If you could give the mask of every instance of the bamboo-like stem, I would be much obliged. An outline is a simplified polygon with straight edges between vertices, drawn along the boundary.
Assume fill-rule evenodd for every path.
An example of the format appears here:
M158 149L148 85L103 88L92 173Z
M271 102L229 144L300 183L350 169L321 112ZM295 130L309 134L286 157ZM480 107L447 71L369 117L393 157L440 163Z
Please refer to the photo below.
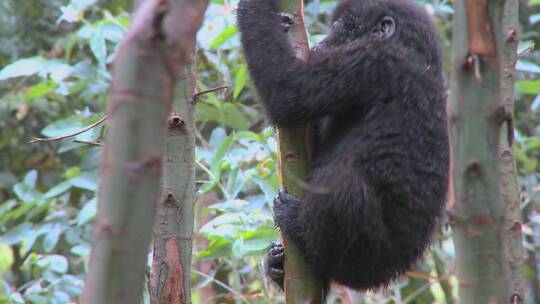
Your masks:
M280 166L280 183L291 195L301 198L305 190L303 185L307 179L309 169L312 129L309 125L300 125L294 127L277 129L278 147L278 157ZM317 304L323 302L324 297L321 282L306 262L296 246L283 235L282 240L285 247L285 276L284 283L286 304L307 303ZM306 32L303 20L303 0L280 0L281 12L289 14L293 17L293 23L289 31L289 38L298 58L306 59L309 54L309 49Z
M524 303L524 280L522 272L524 260L523 243L522 239L521 222L520 189L517 177L516 159L514 152L514 98L515 66L518 56L517 52L518 38L518 4L514 1L504 1L503 14L500 30L504 36L497 40L497 48L501 50L501 60L503 73L501 75L501 91L504 108L504 118L505 122L501 131L499 151L500 155L502 186L502 197L506 209L505 238L506 255L510 268L510 275L511 303Z
M147 256L158 193L163 142L163 124L169 111L176 82L180 77L184 65L194 46L195 35L201 23L206 4L205 0L161 1L140 1L130 28L121 44L115 61L109 108L110 124L102 159L98 214L94 231L94 245L82 302L87 304L122 303L141 303Z
M192 58L184 70L184 76L177 85L175 98L172 105L172 110L167 121L167 126L165 132L165 149L162 164L162 174L157 212L153 232L154 245L150 284L150 300L152 304L166 303L191 304L190 278L191 270L192 241L194 218L195 186L195 171L194 98L196 77L195 73L194 52Z
M520 224L515 211L514 158L509 148L512 144L512 100L513 80L517 34L514 17L518 9L516 1L494 0L456 0L455 4L452 81L449 110L453 156L454 198L455 202L450 212L450 222L453 228L457 259L457 272L460 285L460 303L518 303L524 298L518 286L520 258L513 246L520 252ZM515 53L510 58L508 52Z

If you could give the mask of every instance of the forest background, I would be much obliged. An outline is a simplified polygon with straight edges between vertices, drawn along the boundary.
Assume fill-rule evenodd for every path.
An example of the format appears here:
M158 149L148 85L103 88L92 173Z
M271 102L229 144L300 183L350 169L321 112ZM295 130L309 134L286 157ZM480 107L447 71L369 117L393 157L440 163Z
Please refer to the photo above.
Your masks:
M76 303L82 292L87 271L97 202L96 196L101 150L100 142L108 126L104 123L73 139L42 143L28 143L32 138L61 136L83 128L103 118L109 94L110 66L131 19L131 0L96 0L0 0L0 276L0 303ZM197 90L202 91L226 85L230 88L199 96L196 106L196 178L198 198L196 205L192 295L194 303L279 303L282 294L264 278L262 268L263 255L271 241L280 238L272 223L271 203L278 185L275 138L262 114L240 47L234 12L236 1L210 1L202 27L198 34L196 56ZM540 0L520 1L520 52L526 50L517 63L515 143L519 177L526 263L523 271L527 282L527 303L540 303L540 132L540 51L532 49L533 44L540 45ZM336 287L329 301L363 303L452 303L458 293L454 265L455 252L449 228L444 218L425 261L384 291L362 294ZM305 17L311 45L315 45L329 30L329 16L336 1L311 0L306 2ZM434 16L445 48L445 66L448 72L452 35L453 3L443 0L417 0Z

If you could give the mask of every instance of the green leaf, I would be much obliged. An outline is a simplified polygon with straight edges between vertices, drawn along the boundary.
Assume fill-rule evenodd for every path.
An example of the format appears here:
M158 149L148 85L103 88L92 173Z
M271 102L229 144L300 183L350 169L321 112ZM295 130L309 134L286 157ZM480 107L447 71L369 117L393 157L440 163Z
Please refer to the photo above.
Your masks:
M251 180L257 184L264 194L266 202L268 203L272 202L276 194L276 190L267 182L259 178L255 177L254 176Z
M242 140L256 141L259 142L264 143L264 138L262 137L258 134L254 132L250 131L240 131L235 133L235 139L239 141Z
M41 198L42 198L42 194L31 186L28 185L24 183L17 183L12 188L18 199L24 202L33 202Z
M244 210L249 204L249 202L244 200L237 199L234 199L230 200L225 201L227 202L213 204L207 208L218 210L222 212L229 212L227 213L235 212L239 212Z
M80 167L70 167L64 174L64 176L69 179L71 179L81 174L81 170Z
M229 150L232 144L233 140L233 135L228 135L223 141L219 147L215 152L214 158L212 160L210 164L210 169L211 171L214 175L216 179L220 179L219 178L221 174L221 165L225 156L225 155Z
M269 246L270 242L267 240L256 239L250 240L245 240L242 238L236 239L233 243L232 248L232 252L233 256L240 257L248 255L258 255L267 250Z
M247 77L248 73L247 74L248 69L247 64L242 64L238 70L236 74L235 86L234 87L233 96L236 100L244 87L247 81Z
M77 215L76 219L78 227L83 225L95 217L97 212L97 199L95 196L94 198L87 202Z
M29 235L33 234L33 224L31 223L22 223L16 226L15 226L10 229L5 233L3 235L0 240L4 244L10 245L18 243L26 239Z
M54 137L61 136L72 133L78 131L83 128L83 126L80 120L73 118L64 119L58 120L44 128L41 132L44 136L50 137Z
M67 272L68 268L68 263L67 258L61 255L49 255L51 256L46 256L41 259L36 263L40 268L45 269L49 269L57 273L63 274Z
M49 199L60 195L64 193L70 189L71 187L71 183L68 181L64 181L56 185L50 189L45 193L44 198Z
M279 239L279 232L274 229L270 229L266 228L266 229L249 230L240 237L236 239L233 243L232 247L232 251L233 255L239 257L247 255L258 255L267 250L271 242Z
M13 263L14 259L13 252L10 246L9 246L5 244L0 244L0 274L4 274L10 268Z
M230 256L231 252L231 242L221 238L215 237L211 237L213 238L209 238L210 242L209 246L204 250L200 251L196 256L200 259L216 259L222 257L226 257Z
M212 41L210 45L211 48L216 48L220 45L227 41L232 37L238 33L238 29L234 26L231 26L227 28Z
M26 303L23 297L20 293L16 292L9 295L9 303L18 304L22 304Z
M49 80L37 84L31 87L26 93L26 99L28 100L32 100L39 97L45 96L50 93L54 92L58 86L58 85L55 81Z
M71 303L70 298L70 297L67 293L60 290L55 290L53 293L53 303Z
M520 92L524 94L533 94L535 95L540 94L540 80L523 80L521 81L516 81L516 89Z
M54 223L51 228L46 234L44 239L43 240L43 247L46 252L51 252L57 244L59 239L60 235L63 231L65 229L63 224L61 223Z
M97 181L98 177L96 175L89 173L83 173L70 180L71 184L75 187L76 187L88 190L94 192L97 190Z
M540 73L540 65L536 64L536 63L524 60L518 60L517 64L516 65L516 69L520 71L528 72L533 73Z
M90 255L91 249L90 245L88 244L79 244L81 245L77 245L71 248L70 252L78 256L80 256L85 257Z
M101 29L98 29L94 30L91 37L90 38L90 48L93 54L100 64L105 65L106 63L107 51L105 38Z
M35 187L38 175L37 171L35 170L30 170L25 176L23 182L30 187Z
M18 60L6 66L0 70L0 80L5 80L11 78L19 77L24 76L29 76L39 73L46 63L45 59L41 57L32 57Z
M225 213L218 216L211 220L201 227L200 232L201 233L211 236L219 236L225 238L234 238L236 232L243 228L243 223L246 221L245 214L240 212L235 213Z
M204 102L199 102L196 104L195 111L195 115L196 121L200 122L201 121L219 121L219 111L215 107Z
M247 130L249 127L249 122L245 116L241 112L238 106L232 103L225 103L222 108L222 115L221 124L227 126L231 127L237 130Z

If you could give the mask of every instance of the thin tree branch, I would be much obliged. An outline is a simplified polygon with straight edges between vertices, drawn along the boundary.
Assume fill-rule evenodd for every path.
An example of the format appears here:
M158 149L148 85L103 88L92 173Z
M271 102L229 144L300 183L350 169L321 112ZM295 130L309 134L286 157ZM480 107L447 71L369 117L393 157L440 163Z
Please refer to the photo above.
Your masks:
M84 144L92 146L102 147L104 146L103 143L99 142L86 141L82 140L75 140L72 142Z
M206 274L202 272L195 270L191 271L203 277L212 281L221 287L232 293L234 295L240 300L245 303L249 304L250 303L246 298L236 291L233 288L218 280L213 277Z
M77 136L90 130L98 126L107 120L110 116L106 115L94 123L80 130L64 135L56 137L48 138L35 138L29 141L29 143L46 142L58 141Z
M230 88L230 85L223 85L221 86L220 86L197 92L193 95L193 99L196 100L202 95L218 91L224 89Z
M531 44L526 48L517 54L518 58L520 58L535 49L535 44L533 43Z

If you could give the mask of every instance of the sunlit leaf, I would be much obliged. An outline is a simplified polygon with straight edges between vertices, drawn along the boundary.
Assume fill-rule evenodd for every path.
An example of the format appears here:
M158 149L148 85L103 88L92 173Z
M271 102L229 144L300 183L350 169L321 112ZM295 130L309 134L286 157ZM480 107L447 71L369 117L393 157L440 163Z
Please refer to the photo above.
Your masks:
M6 66L0 70L0 80L3 80L16 77L26 76L30 76L36 74L41 71L41 69L45 66L46 62L45 58L39 57L32 57L18 60Z
M97 190L97 176L93 174L87 173L83 173L70 180L71 184L76 187L88 190L93 192Z
M515 85L517 90L520 92L524 94L540 94L540 80L523 80L519 81L516 81Z
M90 38L90 48L93 54L98 61L103 65L107 64L106 63L107 52L105 38L102 31L100 29L93 31L93 32Z
M236 100L238 97L242 90L244 88L247 81L247 77L248 73L247 74L248 69L247 64L242 64L238 70L236 74L235 86L234 87L233 96Z
M196 256L200 259L213 259L230 256L231 252L231 247L232 243L221 238L212 237L214 238L210 238L210 245L205 249L199 252Z
M79 226L81 226L85 224L92 219L95 218L97 211L97 198L93 198L93 199L87 202L77 215L76 219L78 227Z
M44 96L50 93L54 92L55 89L58 88L58 84L52 80L48 80L50 81L41 82L31 87L26 93L26 98L29 100Z
M520 71L534 73L540 73L540 65L537 64L529 61L523 60L518 60L517 64L516 65L516 69Z
M81 245L77 245L71 248L70 252L76 255L81 256L89 256L91 251L91 248L89 244L79 244Z
M0 241L5 244L10 245L18 243L26 239L29 235L33 233L32 231L33 225L32 223L22 223L20 224L15 226L10 229L0 237Z
M64 229L64 225L61 223L54 223L50 229L46 234L43 240L43 247L46 252L48 252L52 251L57 244L59 239L60 235Z
M211 48L216 48L225 42L238 33L237 27L235 26L231 26L227 28L224 31L212 41L210 45Z
M60 183L51 188L44 194L44 198L48 199L51 198L58 196L64 193L70 189L71 187L71 183L68 181L64 181Z
M46 256L39 260L37 264L38 266L42 268L46 268L50 269L55 272L62 274L66 272L68 268L68 263L67 258L61 255L49 255L51 256Z

